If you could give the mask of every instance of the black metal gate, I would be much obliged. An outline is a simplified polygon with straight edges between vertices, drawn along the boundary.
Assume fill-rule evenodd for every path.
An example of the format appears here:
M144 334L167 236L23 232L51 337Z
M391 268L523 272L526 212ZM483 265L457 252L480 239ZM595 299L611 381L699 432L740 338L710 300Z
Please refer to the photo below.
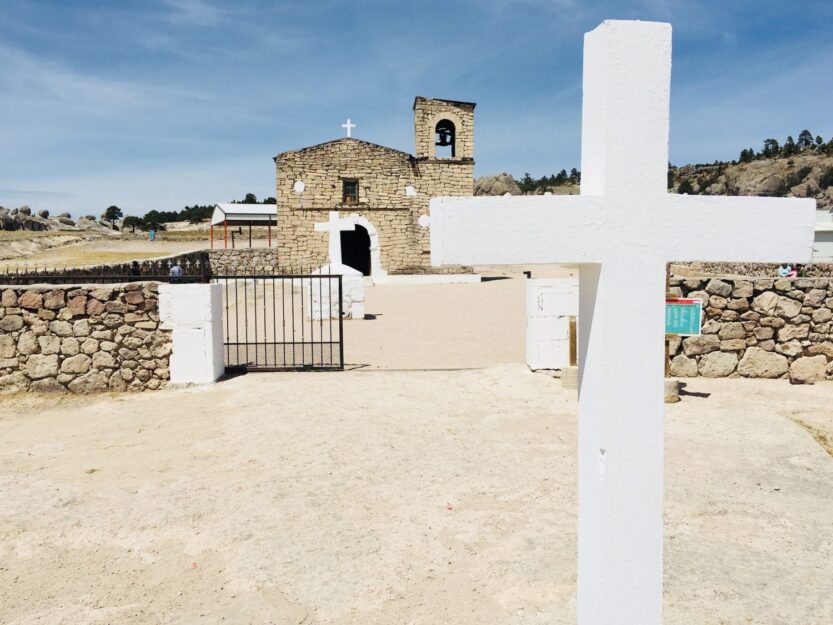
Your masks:
M223 287L225 366L230 371L344 370L342 275L218 275L210 279Z

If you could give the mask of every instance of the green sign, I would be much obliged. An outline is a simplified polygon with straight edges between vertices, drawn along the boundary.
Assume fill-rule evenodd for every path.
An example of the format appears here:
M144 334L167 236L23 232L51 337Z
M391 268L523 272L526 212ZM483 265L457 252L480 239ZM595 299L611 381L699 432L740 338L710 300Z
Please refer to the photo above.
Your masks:
M689 336L699 335L701 326L702 314L702 304L701 300L693 299L666 299L666 334Z

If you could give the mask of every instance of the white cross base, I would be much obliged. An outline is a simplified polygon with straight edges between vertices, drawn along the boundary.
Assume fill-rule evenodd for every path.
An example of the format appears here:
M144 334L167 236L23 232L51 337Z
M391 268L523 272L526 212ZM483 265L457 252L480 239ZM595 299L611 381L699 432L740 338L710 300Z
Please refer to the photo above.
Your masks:
M673 260L809 262L811 256L815 203L812 199L681 196L667 193L671 34L670 24L608 20L584 37L581 196L440 198L430 200L432 265L580 263L579 326L578 558L577 611L580 625L660 625L662 620L664 303L666 263Z
M329 262L333 265L342 265L341 241L340 236L340 231L355 231L355 223L345 221L340 218L338 211L328 211L328 222L319 222L314 224L315 231L328 232L328 242Z

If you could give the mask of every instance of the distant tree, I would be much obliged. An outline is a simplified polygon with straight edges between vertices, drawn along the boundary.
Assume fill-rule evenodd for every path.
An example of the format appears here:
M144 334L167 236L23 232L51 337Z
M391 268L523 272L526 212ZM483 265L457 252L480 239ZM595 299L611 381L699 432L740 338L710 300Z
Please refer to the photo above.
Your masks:
M672 168L670 164L669 163L669 167L667 171L667 189L669 189L673 188L675 180L674 173Z
M112 205L107 208L102 216L103 219L110 222L113 228L115 228L115 221L123 217L123 212L118 206Z
M763 149L762 153L763 157L767 158L771 158L780 155L781 151L781 147L778 141L774 138L764 139L763 145ZM754 158L754 151L753 156Z
M795 142L792 136L788 136L781 150L781 156L786 157L796 155L799 151L798 147Z
M745 163L750 162L754 160L755 154L753 148L742 150L738 159L740 163Z
M124 217L122 224L123 228L129 227L131 228L131 232L135 234L136 227L142 228L143 222L142 218L135 216L131 216Z
M799 134L797 144L798 148L802 150L808 149L813 147L814 141L812 134L809 130L805 129Z
M263 204L276 204L276 198L273 197L269 197L263 200Z
M569 179L573 182L577 182L576 183L580 181L580 173L576 168L572 168L569 175Z
M694 194L693 186L689 180L685 178L680 184L678 188L678 194Z
M528 193L534 191L536 187L536 182L527 171L522 178L518 183L519 187L523 193Z
M815 139L816 150L817 149L822 148L824 144L824 142L823 138L819 135L817 135Z
M257 199L255 194L251 193L247 193L242 201L242 203L251 204L257 203Z

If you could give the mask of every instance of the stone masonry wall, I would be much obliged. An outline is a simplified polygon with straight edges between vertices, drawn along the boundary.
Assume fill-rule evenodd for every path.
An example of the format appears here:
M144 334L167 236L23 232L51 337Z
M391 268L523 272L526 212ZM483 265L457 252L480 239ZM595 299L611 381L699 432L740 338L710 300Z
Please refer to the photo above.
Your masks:
M251 273L261 274L266 273L278 273L282 270L290 269L279 255L278 247L271 248L231 249L211 250L207 251L209 267L212 275L243 275ZM317 269L318 265L311 268Z
M0 392L60 392L87 393L94 392L157 389L165 385L169 378L169 359L171 352L171 332L159 328L157 283L132 283L124 285L90 286L35 286L0 287Z
M704 306L704 322L701 336L668 339L671 361L671 375L677 377L725 377L788 378L799 383L833 378L833 279L820 278L773 279L769 278L695 278L671 277L669 296L702 299Z

